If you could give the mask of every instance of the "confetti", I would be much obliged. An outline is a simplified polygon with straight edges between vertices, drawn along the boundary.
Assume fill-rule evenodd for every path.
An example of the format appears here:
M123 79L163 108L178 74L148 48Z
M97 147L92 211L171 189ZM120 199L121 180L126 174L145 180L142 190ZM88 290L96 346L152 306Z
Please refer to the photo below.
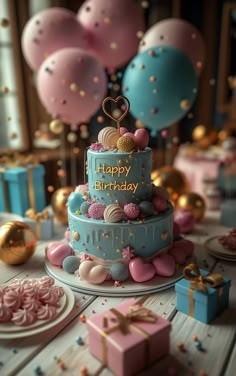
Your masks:
M184 344L181 342L177 344L177 346L179 350L179 351L183 352L187 352L186 351Z

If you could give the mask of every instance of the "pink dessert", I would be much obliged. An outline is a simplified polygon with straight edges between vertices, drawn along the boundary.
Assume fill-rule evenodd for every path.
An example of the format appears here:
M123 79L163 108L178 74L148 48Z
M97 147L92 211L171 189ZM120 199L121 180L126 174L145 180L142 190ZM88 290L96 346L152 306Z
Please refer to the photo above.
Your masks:
M231 250L236 251L236 228L234 228L226 235L220 236L218 240L221 245L225 248Z
M60 305L60 300L64 294L64 289L60 286L55 286L53 278L46 276L38 280L34 279L22 280L15 279L8 285L0 287L0 323L11 323L20 326L25 326L33 324L36 320L52 320L57 314L57 310Z

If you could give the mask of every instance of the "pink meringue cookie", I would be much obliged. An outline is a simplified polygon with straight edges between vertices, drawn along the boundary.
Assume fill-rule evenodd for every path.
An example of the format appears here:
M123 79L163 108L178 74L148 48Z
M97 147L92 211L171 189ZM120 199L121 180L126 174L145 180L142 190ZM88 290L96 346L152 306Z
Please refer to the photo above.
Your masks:
M44 304L48 304L56 306L59 306L59 299L57 293L51 289L46 288L48 287L43 287L43 286L39 288L38 295L39 300Z
M0 303L0 323L7 322L11 321L12 313L11 309L4 305L5 304Z
M30 325L34 322L35 322L37 317L36 316L35 312L25 309L19 309L15 312L13 312L13 316L11 321L15 324L21 326L25 326Z
M3 304L7 307L11 309L13 311L15 311L20 307L21 303L21 298L17 292L18 291L13 290L10 290L6 291L3 297Z
M153 264L157 275L165 277L169 277L173 275L175 272L175 259L169 254L161 254L161 255L156 257L152 260L152 264Z
M56 307L48 304L45 305L40 307L37 312L37 318L40 320L50 320L56 317L57 313L57 311Z
M42 304L37 298L34 298L29 297L25 298L21 306L24 309L29 310L35 312L39 309Z
M55 282L54 278L53 278L49 276L44 276L40 279L39 284L44 286L45 287L49 287L53 286Z
M24 285L23 296L30 297L28 298L33 298L37 296L38 291L38 287L36 286L30 285L30 284L28 285Z
M69 244L57 241L51 243L50 242L46 248L46 255L51 264L57 266L61 267L63 262L64 258L68 256L74 255L74 252L72 248Z
M178 209L174 211L174 216L175 224L176 222L179 226L181 234L182 233L188 233L192 231L196 222L196 220L194 216L190 210L182 209Z
M193 253L194 249L194 244L189 240L184 239L177 241L173 242L173 246L172 247L169 251L169 254L173 256L175 260L176 263L181 264L181 265L186 263L187 258L191 257Z
M154 208L158 213L161 212L165 211L168 207L167 200L161 197L155 196L154 196L152 200L152 205L153 203Z
M58 286L53 286L52 289L53 293L54 291L55 293L59 299L65 294L65 292L63 288L64 287Z

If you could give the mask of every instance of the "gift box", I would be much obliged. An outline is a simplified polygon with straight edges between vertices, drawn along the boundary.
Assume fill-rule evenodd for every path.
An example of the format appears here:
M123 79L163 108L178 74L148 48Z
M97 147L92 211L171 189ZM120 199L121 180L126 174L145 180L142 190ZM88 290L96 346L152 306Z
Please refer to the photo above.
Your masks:
M92 354L102 361L104 366L108 367L118 376L132 376L169 352L169 341L171 325L170 322L157 315L148 309L139 304L134 298L130 300L102 313L93 316L87 320L87 326L89 334L89 349Z
M175 284L176 298L176 309L204 323L208 323L216 317L223 310L228 307L229 301L229 291L231 283L230 279L226 277L222 277L220 274L210 273L207 271L200 269L195 264L191 264L184 268L184 278L179 281Z
M0 191L1 195L0 204L0 211L4 212L9 211L19 215L24 216L26 210L32 207L38 212L42 211L46 205L44 178L45 172L44 166L40 164L34 165L30 164L20 167L16 167L16 166L1 168L0 175Z
M32 209L30 209L26 211L26 215L23 219L23 221L29 225L31 227L32 227L35 232L38 239L43 240L51 240L53 236L54 228L54 222L53 217L50 213L49 215L47 208L41 212L37 213Z

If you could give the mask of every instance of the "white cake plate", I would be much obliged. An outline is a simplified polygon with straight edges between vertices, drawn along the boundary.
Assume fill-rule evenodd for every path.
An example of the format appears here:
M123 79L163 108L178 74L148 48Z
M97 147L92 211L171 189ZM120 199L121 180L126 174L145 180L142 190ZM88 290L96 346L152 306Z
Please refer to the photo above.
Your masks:
M71 312L74 306L75 302L75 298L73 293L69 287L65 286L58 281L55 285L63 287L65 292L64 296L60 300L61 305L58 309L57 315L54 319L50 320L39 320L34 323L30 325L24 326L17 326L13 324L9 323L4 323L0 324L0 339L14 339L30 337L41 333L53 328L58 324L64 320Z
M228 261L236 262L236 251L224 248L224 246L219 243L219 236L215 236L210 238L205 242L205 246L208 251L211 255L215 257L223 260Z
M160 291L173 287L177 281L183 277L183 269L185 265L177 269L175 273L172 277L162 277L156 276L149 281L142 283L137 283L132 280L128 280L123 283L120 283L120 286L115 286L113 281L106 281L100 285L94 285L82 280L77 276L70 274L66 272L62 269L52 265L45 259L45 268L47 273L54 278L66 284L73 290L77 292L98 296L123 297L137 296L154 293ZM187 259L188 263L194 262L195 258Z

